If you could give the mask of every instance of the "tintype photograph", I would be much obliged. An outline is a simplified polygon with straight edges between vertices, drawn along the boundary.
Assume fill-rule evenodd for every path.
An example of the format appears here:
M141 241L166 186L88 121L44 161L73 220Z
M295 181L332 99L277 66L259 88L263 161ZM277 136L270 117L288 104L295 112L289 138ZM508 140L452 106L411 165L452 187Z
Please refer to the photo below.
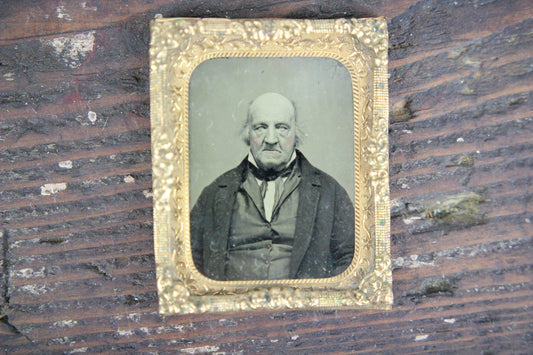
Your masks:
M151 75L152 153L154 177L154 230L160 309L162 314L294 309L389 308L392 301L389 246L387 105L386 64L386 22L382 19L350 20L253 20L160 19L152 22Z
M189 181L191 201L191 238L193 257L196 266L205 276L218 280L257 280L319 278L335 276L345 270L352 261L354 252L354 210L353 107L350 75L342 64L330 58L217 58L201 63L191 75L189 102Z

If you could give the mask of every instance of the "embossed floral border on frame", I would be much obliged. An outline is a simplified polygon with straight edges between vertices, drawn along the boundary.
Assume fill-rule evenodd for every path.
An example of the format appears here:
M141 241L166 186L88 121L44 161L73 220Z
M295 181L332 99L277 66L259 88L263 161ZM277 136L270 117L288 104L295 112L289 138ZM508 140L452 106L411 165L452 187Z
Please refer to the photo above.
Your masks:
M388 152L387 24L385 18L318 20L273 19L201 19L183 18L171 19L157 18L151 23L150 77L155 253L159 302L159 310L162 315L245 311L249 310L272 311L322 309L390 309L393 301L390 256L390 230ZM275 57L314 57L335 59L347 68L352 81L354 137L355 250L352 262L345 271L334 277L318 279L234 281L217 281L204 276L194 266L190 243L188 102L190 78L195 68L206 60L224 57L270 58Z

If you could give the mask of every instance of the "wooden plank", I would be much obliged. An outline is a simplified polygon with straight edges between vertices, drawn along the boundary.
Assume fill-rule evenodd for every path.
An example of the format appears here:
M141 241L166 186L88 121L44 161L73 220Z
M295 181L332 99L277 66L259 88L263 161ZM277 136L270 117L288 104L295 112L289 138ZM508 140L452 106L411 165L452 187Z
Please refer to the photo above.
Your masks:
M10 354L87 352L238 353L455 353L527 353L533 344L531 313L533 307L531 177L533 155L531 31L533 8L529 0L459 1L412 0L332 1L201 1L175 2L163 0L148 2L135 0L119 4L105 1L51 2L4 1L0 5L0 212L2 223L2 295L0 299L0 349ZM148 71L149 22L157 12L166 16L331 18L357 16L387 16L390 36L390 155L392 255L395 303L391 311L331 311L206 315L159 317L153 255Z

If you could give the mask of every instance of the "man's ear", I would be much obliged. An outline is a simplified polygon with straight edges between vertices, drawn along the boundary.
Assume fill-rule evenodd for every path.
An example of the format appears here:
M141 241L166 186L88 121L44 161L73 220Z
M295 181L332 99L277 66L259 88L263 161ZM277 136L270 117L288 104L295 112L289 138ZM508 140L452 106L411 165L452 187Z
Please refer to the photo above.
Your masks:
M241 133L241 137L244 143L248 146L250 145L250 127L251 126L247 125L242 129Z

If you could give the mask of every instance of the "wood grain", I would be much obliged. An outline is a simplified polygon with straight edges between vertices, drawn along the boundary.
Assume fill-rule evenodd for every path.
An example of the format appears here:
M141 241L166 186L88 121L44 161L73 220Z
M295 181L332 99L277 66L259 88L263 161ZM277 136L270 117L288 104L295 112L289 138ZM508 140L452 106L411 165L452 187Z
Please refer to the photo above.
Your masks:
M419 0L387 1L203 1L173 2L168 0L115 2L96 0L80 2L8 1L0 3L0 199L2 262L0 309L0 349L9 354L132 352L191 353L528 353L533 346L532 237L533 98L532 91L533 6L529 0L455 1ZM390 40L390 126L391 234L395 301L392 311L328 311L159 317L158 313L153 250L148 64L149 22L157 12L165 16L334 18L356 16L388 16Z

